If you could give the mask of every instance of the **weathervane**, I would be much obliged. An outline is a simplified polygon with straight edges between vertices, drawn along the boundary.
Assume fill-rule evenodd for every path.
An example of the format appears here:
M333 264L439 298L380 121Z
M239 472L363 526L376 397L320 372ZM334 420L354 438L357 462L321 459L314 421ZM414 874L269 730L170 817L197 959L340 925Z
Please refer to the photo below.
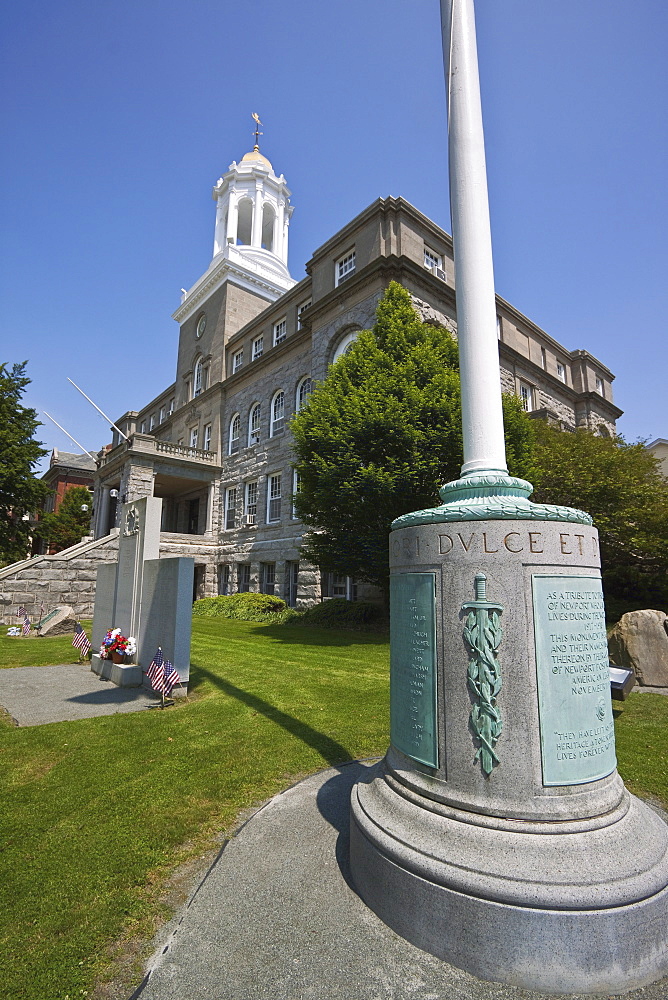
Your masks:
M261 122L257 113L252 113L252 118L256 123L256 127L254 131L255 143L254 147L254 151L259 151L259 136L264 134L259 131L259 127L264 123Z

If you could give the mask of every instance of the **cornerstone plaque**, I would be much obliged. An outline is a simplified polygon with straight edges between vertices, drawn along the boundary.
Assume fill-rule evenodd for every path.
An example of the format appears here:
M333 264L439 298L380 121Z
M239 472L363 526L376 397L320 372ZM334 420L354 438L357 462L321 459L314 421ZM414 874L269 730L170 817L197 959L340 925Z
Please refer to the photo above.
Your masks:
M532 584L543 780L545 786L582 784L605 777L614 770L616 763L607 642L601 576L552 576L532 575Z
M436 660L435 573L401 573L390 577L391 634L390 671L390 706L391 744L415 760L434 768L438 767Z

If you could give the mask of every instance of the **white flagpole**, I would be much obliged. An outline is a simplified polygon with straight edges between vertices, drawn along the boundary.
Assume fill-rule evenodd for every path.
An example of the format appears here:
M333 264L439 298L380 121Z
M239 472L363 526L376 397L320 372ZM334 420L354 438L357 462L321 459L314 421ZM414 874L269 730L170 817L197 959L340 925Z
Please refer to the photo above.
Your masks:
M507 474L499 366L492 250L473 0L441 0L441 17L448 111L450 201L455 259L457 326L460 361L464 458L461 475L497 471Z
M85 448L63 427L46 411L41 411L64 433L84 452L88 454L95 461L97 461L96 456Z
M67 379L93 406L115 430L122 436L124 440L128 440L127 436L120 429L86 394L81 388L68 377Z

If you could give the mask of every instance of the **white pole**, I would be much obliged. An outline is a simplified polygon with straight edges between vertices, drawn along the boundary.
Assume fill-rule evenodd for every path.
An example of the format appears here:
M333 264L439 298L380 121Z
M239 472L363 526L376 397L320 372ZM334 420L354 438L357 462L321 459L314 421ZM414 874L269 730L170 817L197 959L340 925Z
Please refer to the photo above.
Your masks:
M49 415L47 411L42 412L64 433L84 452L88 454L96 463L97 459L95 455L91 453L82 445L63 427L50 415Z
M115 430L117 430L124 440L128 440L127 436L120 429L83 391L81 388L68 377L67 379L94 407Z
M491 471L507 472L501 396L491 238L473 0L441 0L441 17L448 111L450 201L455 259L457 321L462 395L462 416L464 455L462 475Z

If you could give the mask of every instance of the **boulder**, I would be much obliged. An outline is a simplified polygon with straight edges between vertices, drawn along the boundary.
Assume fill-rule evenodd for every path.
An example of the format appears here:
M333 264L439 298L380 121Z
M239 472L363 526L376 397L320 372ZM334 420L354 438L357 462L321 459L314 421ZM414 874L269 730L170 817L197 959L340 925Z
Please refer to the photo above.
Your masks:
M42 636L52 636L70 633L73 633L77 620L71 606L59 606L43 618L39 633Z
M608 638L610 659L615 665L633 670L638 683L642 685L668 688L668 616L663 612L656 610L641 610L624 614L620 620L614 627Z

